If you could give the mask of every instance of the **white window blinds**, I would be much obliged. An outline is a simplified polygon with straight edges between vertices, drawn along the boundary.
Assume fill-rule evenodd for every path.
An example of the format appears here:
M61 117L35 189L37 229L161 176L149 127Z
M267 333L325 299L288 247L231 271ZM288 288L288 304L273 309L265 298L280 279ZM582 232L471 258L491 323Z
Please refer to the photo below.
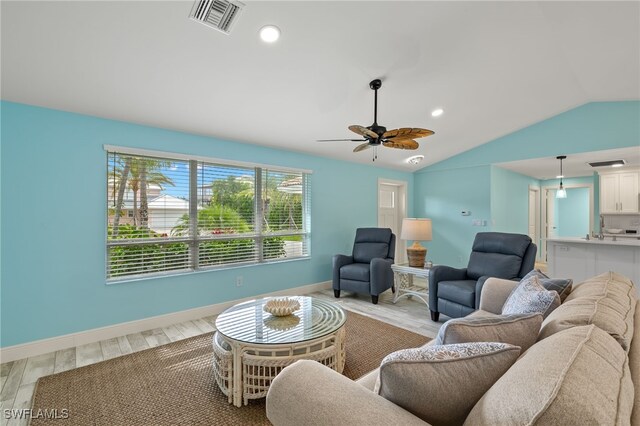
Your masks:
M168 274L235 265L259 263L310 256L310 174L273 168L229 165L192 159L135 155L108 150L107 191L107 280L121 280L156 274Z

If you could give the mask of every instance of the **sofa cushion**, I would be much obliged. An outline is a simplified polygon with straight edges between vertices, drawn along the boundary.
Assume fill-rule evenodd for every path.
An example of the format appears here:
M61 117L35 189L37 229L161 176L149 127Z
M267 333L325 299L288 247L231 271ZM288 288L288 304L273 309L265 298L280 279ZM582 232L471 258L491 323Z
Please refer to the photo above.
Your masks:
M633 337L634 325L634 316L637 299L636 290L632 282L623 276L615 273L609 272L590 279L576 286L563 304L546 318L542 325L539 340L544 339L560 331L576 326L594 324L613 336L625 350L629 349Z
M536 276L532 276L522 280L509 296L504 305L502 311L503 315L535 313L541 313L545 317L548 315L560 305L560 298L557 292L546 290L541 284Z
M529 313L531 314L479 316L460 318L447 321L440 329L435 341L436 345L476 342L499 342L521 347L523 353L536 342L543 318L540 313Z
M353 263L351 264L345 265L340 268L340 278L353 280L370 282L370 265L362 263Z
M629 279L620 274L611 271L593 277L574 286L571 294L567 297L567 301L583 297L594 296L605 296L614 300L623 307L627 307L631 300L637 300L634 283Z
M522 279L527 279L532 276L536 276L539 280L542 286L546 289L551 291L555 291L559 294L561 302L564 302L568 295L571 293L573 280L571 279L551 279L541 271L538 269L534 269L524 276Z
M471 411L464 424L469 425L590 425L612 425L629 424L633 402L634 391L626 355L612 337L594 325L571 328L558 333L533 346L488 390Z
M475 404L482 396L513 364L520 353L519 347L501 343L489 343L484 342L436 346L402 350L388 355L382 362L379 375L379 383L376 390L380 395L433 425L458 425L462 423Z
M438 298L444 299L458 303L475 309L475 292L476 280L461 280L459 281L442 281L438 283Z
M640 302L636 302L636 313L634 316L634 334L633 343L629 351L628 357L632 380L634 384L635 394L635 400L632 415L632 419L631 424L636 425L640 425Z

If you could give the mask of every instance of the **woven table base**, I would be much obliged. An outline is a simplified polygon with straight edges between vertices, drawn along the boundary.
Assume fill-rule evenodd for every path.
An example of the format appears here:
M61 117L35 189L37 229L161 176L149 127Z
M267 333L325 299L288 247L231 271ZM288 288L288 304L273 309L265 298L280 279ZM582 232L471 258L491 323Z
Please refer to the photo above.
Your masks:
M47 424L74 425L248 425L270 424L266 418L264 399L252 401L246 406L239 408L229 404L227 398L218 388L212 370L212 332L202 335L38 379L34 395L33 410L68 409L69 419L32 419L31 426ZM376 368L387 354L399 349L419 346L427 342L428 338L352 312L348 312L346 327L346 363L343 374L349 378L356 379Z

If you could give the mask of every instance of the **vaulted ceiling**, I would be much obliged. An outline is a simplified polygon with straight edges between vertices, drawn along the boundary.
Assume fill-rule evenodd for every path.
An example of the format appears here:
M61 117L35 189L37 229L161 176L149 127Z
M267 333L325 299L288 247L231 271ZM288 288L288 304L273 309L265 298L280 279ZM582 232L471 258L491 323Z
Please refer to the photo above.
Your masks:
M192 6L191 1L85 2L1 1L2 99L98 116L365 163L372 162L369 152L353 153L354 142L317 143L315 139L352 137L348 124L371 125L373 95L367 84L374 78L382 78L378 121L389 129L409 126L431 128L437 134L422 140L417 152L381 148L377 165L413 171L590 101L640 99L640 2L305 2L248 2L229 36L187 19ZM258 38L258 31L264 24L276 24L282 31L281 40L269 46ZM425 154L425 161L418 166L407 165L403 160L413 154ZM440 118L430 117L435 107L445 108Z

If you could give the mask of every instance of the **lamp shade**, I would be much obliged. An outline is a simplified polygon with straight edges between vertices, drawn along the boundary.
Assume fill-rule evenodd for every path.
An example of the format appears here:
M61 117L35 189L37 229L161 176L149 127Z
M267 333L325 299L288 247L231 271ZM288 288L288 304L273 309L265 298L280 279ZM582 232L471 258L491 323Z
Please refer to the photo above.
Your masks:
M402 223L401 236L400 238L404 240L427 241L432 240L432 224L431 219L411 218L404 218Z

